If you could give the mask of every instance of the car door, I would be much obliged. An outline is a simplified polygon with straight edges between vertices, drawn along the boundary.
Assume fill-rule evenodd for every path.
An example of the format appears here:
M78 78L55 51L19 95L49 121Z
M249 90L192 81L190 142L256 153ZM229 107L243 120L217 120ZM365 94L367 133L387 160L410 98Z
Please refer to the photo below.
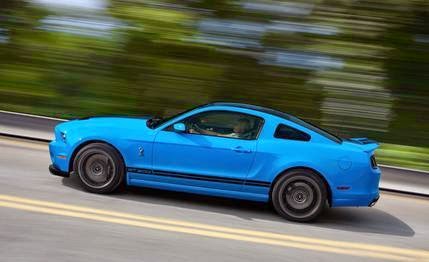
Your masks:
M189 117L179 122L185 124L185 130L181 132L173 129L174 124L160 130L155 139L153 153L153 167L154 179L160 182L179 184L190 186L212 188L226 190L238 191L242 189L242 185L254 160L258 135L263 123L262 118L246 114L229 111L207 111ZM238 125L242 125L242 129L249 130L239 130Z

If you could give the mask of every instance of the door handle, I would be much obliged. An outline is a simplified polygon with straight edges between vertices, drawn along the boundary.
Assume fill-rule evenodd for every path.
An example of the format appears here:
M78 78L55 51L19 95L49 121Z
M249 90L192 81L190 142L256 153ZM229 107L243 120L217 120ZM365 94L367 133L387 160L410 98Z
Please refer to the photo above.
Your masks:
M237 146L230 149L238 153L249 153L253 152L249 149L246 149L241 146Z

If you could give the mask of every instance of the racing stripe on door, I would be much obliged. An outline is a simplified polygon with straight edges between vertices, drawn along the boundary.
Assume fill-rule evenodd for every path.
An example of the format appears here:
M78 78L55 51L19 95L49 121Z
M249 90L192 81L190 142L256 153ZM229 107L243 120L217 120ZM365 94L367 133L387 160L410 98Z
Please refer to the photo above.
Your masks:
M144 174L149 174L161 176L180 178L186 179L201 180L213 182L227 183L234 184L240 184L252 186L270 187L271 183L269 182L254 180L248 180L233 178L229 178L214 176L199 175L193 174L173 172L158 170L153 170L140 168L128 167L126 172Z

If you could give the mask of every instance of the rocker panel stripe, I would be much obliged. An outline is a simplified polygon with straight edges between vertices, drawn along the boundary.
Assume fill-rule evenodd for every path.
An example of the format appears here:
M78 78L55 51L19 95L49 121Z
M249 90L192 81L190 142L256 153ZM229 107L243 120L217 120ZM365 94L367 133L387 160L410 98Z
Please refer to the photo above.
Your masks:
M270 187L271 183L269 182L254 180L248 180L233 178L228 178L213 176L200 175L183 173L173 172L158 170L153 170L140 168L128 167L126 171L132 173L145 174L156 175L160 176L180 178L186 179L201 180L213 182L227 183L234 184L240 184L252 186Z

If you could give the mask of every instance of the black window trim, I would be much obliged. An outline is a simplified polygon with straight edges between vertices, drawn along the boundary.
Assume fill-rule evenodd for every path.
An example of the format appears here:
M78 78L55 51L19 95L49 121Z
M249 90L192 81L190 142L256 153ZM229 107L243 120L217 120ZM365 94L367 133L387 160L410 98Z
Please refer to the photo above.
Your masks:
M216 106L229 106L241 108L258 111L267 114L281 118L303 127L324 137L330 140L339 144L343 142L342 138L323 128L299 117L279 111L275 109L261 106L245 104L240 103L220 102L214 102L205 106L211 105Z
M235 113L239 114L246 115L257 118L261 120L259 129L257 134L255 138L253 139L244 139L237 137L233 137L223 136L204 134L190 133L186 132L186 134L197 135L207 136L224 138L231 139L235 139L247 141L254 141L258 140L263 128L265 124L265 120L263 117L254 115L253 114L230 110L224 109L217 109L213 110L208 110L196 113L192 115L188 116L169 125L162 129L162 131L173 132L175 131L173 130L166 130L170 128L174 125L174 124L186 121L189 118L197 116L201 114L212 112L220 112Z
M312 138L312 136L306 132L303 131L297 128L296 128L284 123L279 123L275 129L273 135L274 138L278 139L287 140L303 142L310 142ZM297 130L297 131L302 133L308 136L310 138L307 140L302 140L292 139L277 137L276 134L278 130L281 126L285 126L292 129Z
M303 119L296 116L279 111L271 108L254 105L244 104L240 103L220 102L213 102L211 103L205 104L189 109L170 117L164 119L154 127L149 127L152 129L158 129L162 130L166 128L160 128L165 124L167 127L168 122L172 121L177 118L194 110L201 109L206 107L210 108L212 106L225 106L245 109L259 112L273 116L275 116L301 126L306 129L316 133L336 143L340 144L344 141L342 138L321 127Z

